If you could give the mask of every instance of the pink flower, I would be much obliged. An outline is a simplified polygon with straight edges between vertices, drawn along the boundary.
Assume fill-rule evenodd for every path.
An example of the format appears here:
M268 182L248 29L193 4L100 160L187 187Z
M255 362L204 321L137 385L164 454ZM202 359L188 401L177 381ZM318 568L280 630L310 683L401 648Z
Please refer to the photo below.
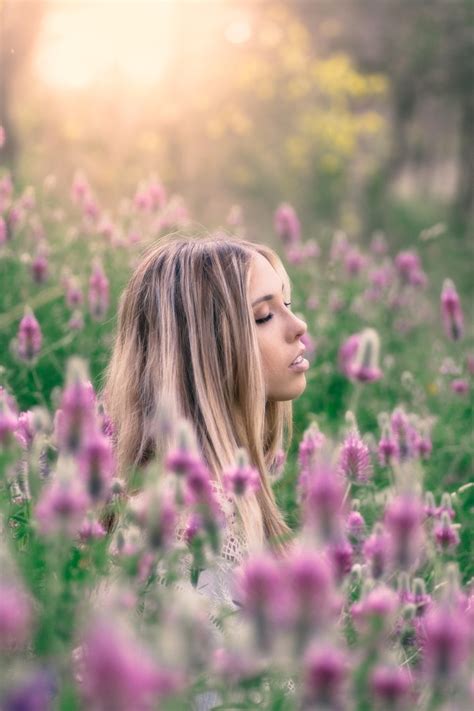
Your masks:
M4 127L0 125L0 149L5 145L6 137L6 135Z
M73 331L81 331L84 327L84 318L82 312L79 310L75 310L71 316L68 322L68 328Z
M80 482L63 478L55 478L43 489L35 510L35 514L40 532L45 535L58 533L73 536L77 535L80 526L89 504L89 498Z
M89 281L89 310L94 320L101 320L105 315L107 311L109 303L109 282L99 261L95 261Z
M300 485L304 484L302 479L306 476L305 472L312 467L316 460L317 453L319 452L326 439L324 435L320 431L316 423L314 423L304 431L303 437L299 445L299 450L298 459L301 472L300 477Z
M223 480L224 490L228 493L232 493L238 496L244 496L245 494L257 491L260 487L260 476L258 471L244 462L240 462L234 467L230 468L223 473Z
M335 647L326 645L313 645L306 652L303 661L303 674L304 694L307 704L303 708L332 708L336 709L342 708L341 699L344 684L349 672L348 660L344 654Z
M78 203L83 203L85 199L90 193L90 187L88 182L86 178L80 171L76 171L74 176L72 185L71 190L71 195L74 201Z
M327 550L328 556L331 563L335 578L338 583L342 582L345 576L349 574L352 568L353 558L353 549L346 537L340 536L329 543Z
M399 600L397 594L391 589L384 585L379 584L369 592L366 595L362 600L352 605L351 612L355 622L363 630L371 629L374 631L379 631L388 630L391 626L390 624L399 605Z
M31 265L31 270L34 281L39 284L43 283L46 281L48 274L48 268L49 268L47 255L43 253L38 253L34 258Z
M349 514L346 520L346 531L349 538L354 544L359 544L363 539L365 532L366 528L366 524L364 518L358 510L352 510Z
M446 279L443 284L441 296L441 313L444 329L447 337L453 340L458 340L462 338L464 329L464 319L459 297L454 284L450 279Z
M9 397L4 389L0 387L0 445L3 447L8 447L15 442L15 438L14 434L18 426L18 414L13 408L13 402L11 397Z
M405 283L409 283L411 275L415 272L421 271L421 264L418 255L412 251L403 251L395 256L395 265L400 277Z
M312 550L301 549L293 550L290 557L284 563L282 574L286 588L288 592L288 596L285 606L286 613L297 628L302 624L307 627L306 632L310 632L312 627L325 621L330 613L331 601L334 594L331 569L327 561L318 553Z
M450 384L452 391L459 395L463 395L469 392L470 386L468 381L463 379L454 379Z
M147 711L156 708L158 698L177 691L182 685L182 679L174 672L159 669L147 651L135 639L112 620L96 619L86 633L83 646L83 657L81 665L81 674L83 678L83 691L91 708L101 711L128 711L133 708L137 711Z
M27 309L24 316L20 323L17 338L17 353L21 360L30 363L34 361L41 350L42 340L42 335L40 326L31 309Z
M95 423L95 396L92 384L88 381L82 380L80 374L75 374L66 386L61 398L60 407L55 416L55 438L59 448L72 453L78 452L82 446L86 435Z
M7 224L4 218L0 216L0 246L4 245L8 239Z
M293 207L287 203L282 203L276 210L274 218L274 225L276 232L285 245L291 244L294 245L300 241L300 237L301 231L300 222Z
M402 494L391 500L386 509L384 518L386 527L391 535L391 555L394 566L403 569L407 569L414 563L422 536L422 524L424 513L422 502L416 496L408 494Z
M406 414L402 408L398 407L393 412L391 416L391 427L393 432L396 436L398 441L399 455L400 459L403 461L413 455L414 430Z
M446 510L441 515L441 522L435 526L434 533L437 544L443 550L451 550L457 547L460 541L458 533L455 526L452 525L450 515Z
M359 434L356 430L352 430L346 437L341 448L339 465L342 473L348 480L358 483L366 483L372 475L372 466L370 458L370 454L368 446L364 443Z
M350 365L358 352L360 340L360 334L358 333L352 335L341 344L339 351L339 370L349 377L350 369Z
M347 272L349 276L357 276L361 272L364 267L366 263L366 258L357 248L353 247L348 250L345 255L344 260L344 265Z
M374 669L371 675L371 687L375 697L381 702L386 705L386 708L395 709L406 699L411 686L411 680L410 673L405 669L400 667L384 665L377 665Z
M371 566L372 576L376 579L380 578L384 574L389 556L390 539L381 523L376 523L372 534L365 542L363 549L364 554Z
M0 651L9 651L23 646L30 636L32 617L32 612L31 603L24 590L20 585L4 580L0 585Z
M281 572L277 562L271 554L265 553L255 554L246 559L236 571L235 584L237 598L244 612L250 616L262 614L273 616L280 613L283 589Z
M82 305L84 298L82 289L79 282L77 278L72 277L67 281L66 288L66 302L69 308L74 308Z
M315 464L300 484L301 494L303 501L303 515L306 523L317 530L324 540L331 540L341 528L341 518L344 513L344 487L340 476L331 466L328 462L320 461Z
M79 451L78 456L79 472L88 492L93 502L104 501L107 499L109 493L111 481L115 471L115 462L111 440L98 431L92 429L87 435Z
M180 447L180 448L170 451L166 457L165 462L165 466L168 471L172 472L181 477L185 477L193 471L200 468L202 466L202 462L198 454L190 450Z
M106 535L106 532L102 525L96 520L92 519L86 519L81 525L79 529L79 536L81 541L85 542L102 538Z
M423 651L423 664L425 672L432 678L440 681L457 674L462 664L466 661L469 651L468 646L469 630L462 615L456 609L449 607L446 602L432 607L425 616L421 636Z
M378 455L379 463L383 466L390 466L399 458L399 448L397 440L391 433L390 428L386 428L386 432L381 438L378 444Z
M28 449L31 447L35 434L34 421L34 415L32 411L27 411L21 413L18 419L18 423L16 431L16 436L21 445L24 449Z

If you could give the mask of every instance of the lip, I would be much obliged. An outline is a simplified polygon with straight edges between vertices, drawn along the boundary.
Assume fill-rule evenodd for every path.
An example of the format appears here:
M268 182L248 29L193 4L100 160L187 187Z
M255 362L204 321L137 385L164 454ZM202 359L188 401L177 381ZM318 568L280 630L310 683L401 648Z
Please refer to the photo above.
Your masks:
M295 360L301 356L303 356L306 351L306 348L304 347L302 348L301 348L293 360L290 364L289 367L292 367L292 364L294 361Z
M293 361L288 368L294 372L299 373L304 372L309 369L309 364L308 360L303 357L302 356L302 360L295 365ZM304 354L307 348L302 348L299 353L294 360L295 360Z

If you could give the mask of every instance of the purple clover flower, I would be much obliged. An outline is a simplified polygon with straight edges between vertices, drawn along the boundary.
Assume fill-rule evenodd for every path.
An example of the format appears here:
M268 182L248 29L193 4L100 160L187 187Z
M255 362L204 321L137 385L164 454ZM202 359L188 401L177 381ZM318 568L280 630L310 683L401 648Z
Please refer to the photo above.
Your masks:
M282 203L277 209L275 213L274 222L275 231L285 245L295 244L300 241L301 231L300 221L293 207L287 203Z
M82 447L88 433L95 424L95 396L92 384L85 379L85 375L77 371L72 373L62 394L60 407L56 413L54 426L56 442L60 450L74 454L78 453ZM69 367L72 371L72 363Z
M392 665L377 665L371 674L370 685L374 695L377 699L385 705L384 708L397 709L405 702L409 693L411 686L411 678L410 673L406 669Z
M78 456L79 471L82 479L93 502L105 501L108 497L111 481L115 472L115 460L111 440L98 431L92 431L87 434L79 451Z
M375 524L372 534L365 542L363 548L363 552L371 566L372 575L374 579L378 579L382 577L386 569L389 557L390 543L390 538L382 524L379 522Z
M424 516L423 504L417 497L410 494L402 494L393 499L386 508L384 517L386 528L390 534L390 550L392 562L395 566L404 570L413 565L422 535L422 523Z
M88 297L90 314L94 320L99 321L104 317L107 311L109 303L109 283L102 266L100 262L96 261L93 266L91 275L89 281L89 292Z
M15 405L13 400L0 385L0 445L5 449L15 442L16 438L15 435L18 425L18 416Z
M243 496L249 493L256 492L260 487L260 476L258 470L248 464L248 458L244 450L240 450L237 454L235 466L230 468L223 472L223 483L224 491L231 493L237 496Z
M35 510L35 514L40 532L44 535L60 533L73 536L77 534L87 509L90 502L89 498L81 483L77 480L69 480L65 478L55 478L43 489Z
M460 300L454 284L450 279L446 279L443 284L441 296L441 313L444 329L447 337L452 340L459 340L462 338L464 329L464 320Z
M446 511L443 511L441 515L441 522L435 526L434 531L435 539L440 549L444 551L452 550L456 548L460 541L459 535L455 526L451 522L450 514Z
M344 514L344 487L340 476L331 466L328 462L321 461L316 463L302 483L301 494L303 502L303 514L306 524L317 530L325 541L330 540L341 530L341 519Z
M299 445L298 461L301 473L300 476L300 484L302 484L307 472L316 461L316 457L326 439L324 435L320 432L316 423L314 423L307 428Z
M408 284L413 274L421 271L421 263L418 255L413 251L406 250L401 252L396 255L394 263L402 282Z
M27 308L25 314L20 323L17 338L17 353L20 359L28 363L32 363L36 358L41 350L42 342L42 335L40 326L31 309Z
M372 475L372 467L369 449L360 436L357 430L353 429L346 437L343 443L340 454L340 468L342 473L348 480L359 484L363 483L367 483Z
M22 587L18 584L12 582L2 581L0 584L0 651L10 651L23 647L30 635L32 618L32 609L30 601Z
M81 668L83 679L82 690L89 704L99 711L128 711L133 708L139 711L148 711L155 707L159 697L175 692L182 684L176 672L160 670L147 652L129 633L122 629L113 621L96 619L87 632L84 641Z
M342 708L341 702L344 686L349 670L348 661L344 653L332 646L314 645L307 650L303 660L303 677L305 704L304 708L330 708L337 709Z
M425 673L434 680L444 680L455 675L466 660L469 652L468 642L469 632L464 619L457 609L453 608L444 602L437 605L433 605L424 618L424 622L421 632L421 640L423 652L423 665Z

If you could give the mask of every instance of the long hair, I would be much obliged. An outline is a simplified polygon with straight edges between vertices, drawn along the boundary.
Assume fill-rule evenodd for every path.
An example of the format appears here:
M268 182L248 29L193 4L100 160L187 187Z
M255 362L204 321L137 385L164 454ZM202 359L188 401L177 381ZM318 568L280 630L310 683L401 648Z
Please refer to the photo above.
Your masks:
M289 278L277 254L270 247L226 235L193 237L173 234L161 239L145 252L120 299L117 329L111 357L106 370L102 398L116 430L115 446L119 475L126 479L132 468L144 466L150 459L163 453L167 446L165 438L157 437L157 418L160 408L166 407L169 417L185 417L192 425L200 451L214 478L222 484L222 470L234 464L237 447L246 448L251 464L260 472L260 489L254 494L236 498L235 504L249 548L260 547L267 541L276 553L285 554L291 531L276 503L270 482L270 475L278 450L287 450L292 436L292 402L266 401L264 380L249 292L251 256L257 252L267 259L283 279L287 297L290 292Z

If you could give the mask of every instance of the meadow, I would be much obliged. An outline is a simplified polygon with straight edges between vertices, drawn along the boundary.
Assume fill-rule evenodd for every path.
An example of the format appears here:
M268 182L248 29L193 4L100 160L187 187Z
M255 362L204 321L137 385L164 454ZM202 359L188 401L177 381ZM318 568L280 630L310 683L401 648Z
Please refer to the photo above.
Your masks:
M146 495L140 509L125 500L122 483L114 476L113 427L98 398L113 338L119 297L144 247L172 231L200 231L183 199L158 181L144 177L134 194L119 199L113 212L105 210L85 175L76 172L66 198L51 175L35 185L15 185L6 169L0 175L0 457L1 467L0 698L4 709L187 709L199 692L217 691L220 709L424 709L469 709L473 705L472 664L474 652L472 522L474 500L472 418L474 349L465 270L459 286L452 259L443 260L450 239L449 226L441 222L397 226L397 240L389 232L374 232L359 242L335 225L329 238L318 241L288 203L275 204L274 220L265 234L282 256L293 283L292 308L307 320L306 347L311 364L306 391L294 405L294 439L273 473L275 494L298 543L293 556L283 563L266 552L245 561L234 574L242 609L216 608L195 589L201 571L217 559L221 528L200 456L184 436L185 467L157 461L140 473ZM245 455L227 475L229 491L238 496L255 483ZM218 230L253 235L240 208L231 205ZM108 535L99 516L104 506L119 515L119 526ZM189 512L185 537L179 544L172 537L176 520ZM184 577L179 560L191 555L189 574Z

